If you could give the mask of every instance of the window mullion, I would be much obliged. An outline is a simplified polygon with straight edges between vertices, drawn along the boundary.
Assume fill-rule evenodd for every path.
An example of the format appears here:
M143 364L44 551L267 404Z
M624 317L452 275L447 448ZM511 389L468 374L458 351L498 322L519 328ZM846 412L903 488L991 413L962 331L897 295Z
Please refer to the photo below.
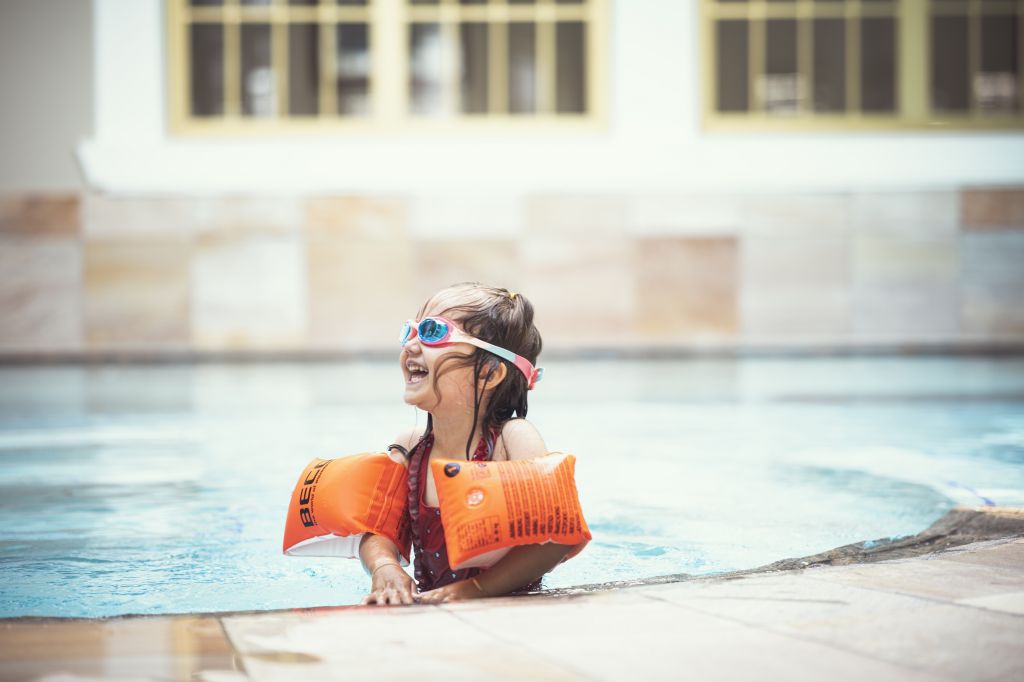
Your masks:
M488 58L488 78L489 82L488 93L488 114L506 114L508 110L508 20L488 22L489 49Z
M272 6L271 26L271 62L274 75L276 101L275 111L278 118L287 118L289 113L289 68L287 51L288 47L288 31L289 27L287 7L280 7L276 5Z
M898 12L898 48L897 52L898 66L898 93L897 114L901 119L922 122L927 120L929 107L928 96L929 70L929 45L928 28L930 20L926 0L900 0Z
M749 105L748 112L761 114L764 110L761 84L764 80L766 44L766 15L765 8L759 4L754 4L748 16L749 44L748 56L749 84L748 101Z
M239 117L241 113L241 43L240 39L241 25L241 18L238 0L226 0L224 10L223 26L224 36L224 106L225 116L229 118Z
M800 0L796 17L797 23L797 101L799 114L813 114L814 110L813 94L810 87L813 82L813 52L814 48L813 37L813 5L811 0Z
M370 115L383 123L391 125L408 116L409 106L409 28L405 0L372 0L371 5L371 16L369 30L370 74Z
M337 52L335 43L337 35L336 23L324 10L323 4L320 5L321 12L318 19L318 25L320 45L319 84L319 117L333 117L338 114L336 81L336 56Z
M556 56L555 23L549 20L542 21L539 16L536 25L536 59L536 112L540 115L548 115L556 113Z
M847 75L846 88L847 116L861 117L861 81L862 73L861 64L860 25L860 3L856 0L852 0L846 4L845 18L846 28L846 59Z
M969 0L968 11L968 90L969 114L972 118L978 116L980 111L976 90L976 81L980 72L981 56L981 17L979 0Z

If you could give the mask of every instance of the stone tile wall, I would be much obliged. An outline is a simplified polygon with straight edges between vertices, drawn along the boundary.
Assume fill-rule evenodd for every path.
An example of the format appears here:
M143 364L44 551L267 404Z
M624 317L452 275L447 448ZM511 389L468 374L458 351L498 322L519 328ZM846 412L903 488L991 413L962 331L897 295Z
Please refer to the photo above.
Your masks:
M101 195L0 197L0 356L393 350L398 321L413 315L429 293L453 281L484 280L517 289L533 300L548 349L828 349L1024 346L1024 188L971 188L930 192L726 195L339 197L301 198L127 198Z

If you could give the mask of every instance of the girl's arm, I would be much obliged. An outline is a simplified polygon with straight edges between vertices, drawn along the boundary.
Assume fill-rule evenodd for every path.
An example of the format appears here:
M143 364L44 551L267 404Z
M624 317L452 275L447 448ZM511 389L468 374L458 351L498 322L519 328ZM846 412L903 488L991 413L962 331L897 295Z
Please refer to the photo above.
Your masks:
M401 567L399 550L395 544L385 537L368 533L361 540L359 550L361 560L365 569L371 575L371 591L362 601L363 605L370 604L384 605L411 604L418 595L414 581ZM395 441L408 451L418 434L415 429L399 436ZM401 458L397 448L393 448L390 452L393 458Z
M393 605L413 603L416 590L413 580L401 567L399 550L390 540L382 536L366 533L360 544L360 558L364 567L371 576L371 592L362 600L362 604Z
M424 593L419 599L423 602L440 602L459 599L469 599L507 594L533 582L556 566L570 550L571 545L547 544L514 547L490 569L475 578L450 584L444 587ZM499 442L505 446L497 450L496 455L506 455L502 459L531 459L546 454L547 450L543 440L535 428L524 419L516 419L505 424Z

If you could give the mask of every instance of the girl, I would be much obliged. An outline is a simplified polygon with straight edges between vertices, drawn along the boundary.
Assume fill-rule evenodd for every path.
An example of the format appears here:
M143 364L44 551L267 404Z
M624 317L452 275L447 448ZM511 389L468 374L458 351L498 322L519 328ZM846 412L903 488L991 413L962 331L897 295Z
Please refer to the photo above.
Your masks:
M363 604L411 604L414 600L429 603L503 595L532 585L562 560L571 547L555 544L518 546L485 572L478 569L453 570L448 564L438 499L429 463L433 457L496 461L533 458L547 453L543 438L527 420L527 392L540 376L534 365L543 343L533 321L533 306L522 296L504 289L469 283L450 286L431 297L403 330L400 363L405 380L404 401L429 413L426 425L400 435L389 449L405 454L409 468L409 513L413 541L415 582L400 566L397 546L382 536L367 534L360 545L360 557L371 578L371 590Z

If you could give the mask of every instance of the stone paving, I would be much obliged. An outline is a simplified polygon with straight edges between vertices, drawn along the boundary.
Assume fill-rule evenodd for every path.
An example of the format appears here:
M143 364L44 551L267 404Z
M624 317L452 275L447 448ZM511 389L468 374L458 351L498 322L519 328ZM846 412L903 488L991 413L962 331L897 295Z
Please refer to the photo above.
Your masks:
M978 542L922 556L880 562L731 575L570 595L506 598L444 605L393 608L347 607L214 616L147 617L89 621L17 619L0 623L0 678L5 680L164 679L218 682L297 680L687 680L1024 680L1024 537Z

